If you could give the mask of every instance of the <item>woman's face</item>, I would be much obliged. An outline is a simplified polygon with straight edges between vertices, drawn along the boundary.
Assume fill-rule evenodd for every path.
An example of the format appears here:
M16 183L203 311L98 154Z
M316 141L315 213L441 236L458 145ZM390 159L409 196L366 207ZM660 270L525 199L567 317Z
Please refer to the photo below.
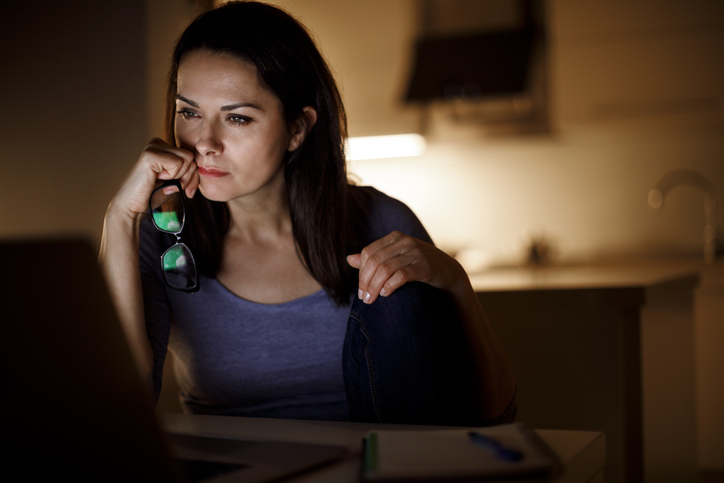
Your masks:
M175 135L178 146L193 152L200 177L200 191L206 198L216 201L228 201L251 195L267 196L284 187L284 156L287 151L296 148L299 140L289 131L279 99L259 83L255 66L230 55L203 51L192 51L182 57L178 72L175 129Z

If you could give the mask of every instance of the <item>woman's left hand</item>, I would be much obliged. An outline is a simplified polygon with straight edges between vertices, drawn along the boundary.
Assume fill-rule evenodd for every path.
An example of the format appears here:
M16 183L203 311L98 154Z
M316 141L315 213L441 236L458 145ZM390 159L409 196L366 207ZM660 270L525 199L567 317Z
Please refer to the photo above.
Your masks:
M359 282L358 297L366 303L371 304L380 296L388 296L407 282L420 281L449 292L465 278L465 272L457 261L431 244L395 231L365 247L361 253L347 256L347 261L353 267L359 269Z

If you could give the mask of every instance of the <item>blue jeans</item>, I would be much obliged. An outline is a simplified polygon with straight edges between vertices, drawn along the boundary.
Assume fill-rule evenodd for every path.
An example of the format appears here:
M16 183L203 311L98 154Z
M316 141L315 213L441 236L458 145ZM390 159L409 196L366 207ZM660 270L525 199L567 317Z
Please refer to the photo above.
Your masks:
M514 402L501 417L493 421L481 420L476 412L476 400L479 396L471 355L455 309L448 295L424 283L416 282L406 284L388 297L380 297L370 306L354 298L344 343L343 364L346 392L352 421L391 423L473 426L511 422L515 412Z

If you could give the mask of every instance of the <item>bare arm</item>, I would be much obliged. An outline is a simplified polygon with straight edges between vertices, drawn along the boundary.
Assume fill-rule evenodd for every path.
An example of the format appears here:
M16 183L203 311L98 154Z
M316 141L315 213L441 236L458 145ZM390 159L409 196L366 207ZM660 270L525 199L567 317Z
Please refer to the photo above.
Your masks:
M398 232L394 232L369 245L359 254L349 255L348 262L354 267L360 269L359 282L359 297L367 303L372 303L380 296L388 296L407 282L418 281L424 282L449 293L454 301L474 358L481 396L478 406L483 419L490 420L500 417L512 401L515 391L515 376L511 365L498 341L463 268L457 261L432 245Z
M198 185L198 176L192 153L169 145L158 139L154 139L145 148L138 161L109 205L104 221L99 260L112 299L141 375L145 379L152 373L153 355L146 333L139 261L139 231L141 219L147 208L148 200L159 180L180 179L188 196L193 196Z
M152 372L153 358L150 344L146 335L139 261L139 232L140 218L134 219L123 213L111 201L105 217L99 259L112 299L128 342L137 365L144 378Z
M481 417L490 420L501 416L512 401L515 394L516 386L515 376L512 366L495 335L483 308L462 267L458 265L462 273L454 287L450 289L464 327L467 338L471 345L471 349L475 357L476 373L479 379L479 387L483 389L481 393L483 397L480 401Z

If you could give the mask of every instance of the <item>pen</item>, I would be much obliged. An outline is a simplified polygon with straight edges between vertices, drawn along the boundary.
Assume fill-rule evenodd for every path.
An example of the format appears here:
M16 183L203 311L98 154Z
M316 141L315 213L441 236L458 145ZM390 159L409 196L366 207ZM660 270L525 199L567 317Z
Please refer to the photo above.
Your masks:
M512 461L510 462L519 461L522 457L522 453L513 449L507 448L497 441L481 434L471 431L468 434L472 442L492 452L497 457L505 461Z

